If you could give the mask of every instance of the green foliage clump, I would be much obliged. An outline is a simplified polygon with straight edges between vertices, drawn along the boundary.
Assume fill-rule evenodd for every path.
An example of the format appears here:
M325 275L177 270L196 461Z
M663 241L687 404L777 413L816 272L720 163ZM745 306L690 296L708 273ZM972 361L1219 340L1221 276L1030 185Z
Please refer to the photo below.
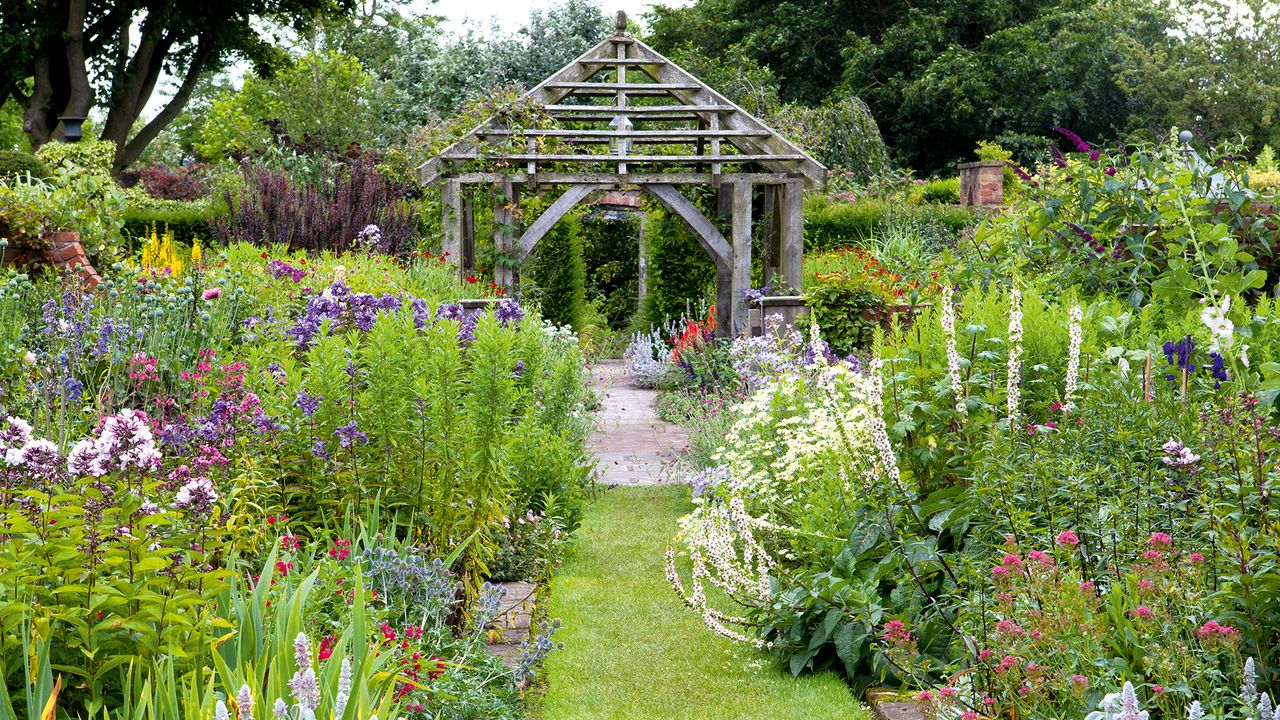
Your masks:
M125 191L128 201L123 217L123 233L136 245L149 235L151 227L168 228L178 242L188 245L196 238L205 243L211 235L210 220L222 213L222 208L204 200L198 201L164 200L155 199L134 187Z
M585 325L586 299L585 281L586 277L583 249L583 236L579 212L572 212L565 215L539 242L525 266L525 271L528 281L528 296L538 305L543 318L559 326L567 326L580 331Z
M626 329L637 311L637 299L639 275L639 236L641 228L641 216L636 213L623 213L620 218L598 214L585 216L581 222L583 234L588 298L602 312L611 330Z
M647 291L642 310L643 324L658 328L669 318L676 318L686 314L690 307L696 307L714 297L716 277L715 264L697 240L679 219L661 209L649 210L644 240L647 252Z
M959 204L959 196L960 182L958 177L925 182L918 190L918 196L913 193L913 197L918 197L921 202L939 204Z
M110 178L117 146L112 142L93 138L87 134L79 141L74 143L52 142L44 144L34 154L51 169L62 167L105 178Z
M15 151L0 150L0 180L22 177L29 175L34 178L47 179L51 177L51 170L47 164L31 153Z
M886 232L894 223L909 222L933 227L935 233L955 238L977 223L978 217L972 209L934 205L918 206L899 205L891 201L873 198L851 202L820 195L810 195L805 198L804 216L805 251L822 250L848 245L868 247L875 237Z
M355 58L338 52L325 52L305 55L270 78L248 78L238 91L225 93L212 103L207 113L196 150L206 157L221 158L235 152L260 151L270 143L273 134L289 136L294 142L340 148L352 142L372 145L384 140L378 104L380 85Z

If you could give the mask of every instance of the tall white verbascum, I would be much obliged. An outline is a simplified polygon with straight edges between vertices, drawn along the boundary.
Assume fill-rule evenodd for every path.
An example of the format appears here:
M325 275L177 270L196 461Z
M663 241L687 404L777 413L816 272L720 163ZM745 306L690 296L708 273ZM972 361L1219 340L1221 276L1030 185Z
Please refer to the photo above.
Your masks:
M948 368L956 411L963 416L968 416L967 405L961 376L959 359L956 342L955 319L952 287L948 284L944 284L942 290L941 324L944 332Z
M1010 316L1008 332L1007 413L1011 430L1018 424L1021 397L1022 343L1023 333L1022 322L1021 293L1015 285L1010 292Z
M1067 365L1062 408L1064 412L1069 413L1073 411L1075 407L1074 403L1078 384L1083 328L1082 329L1083 311L1079 305L1074 305L1070 311L1068 359Z

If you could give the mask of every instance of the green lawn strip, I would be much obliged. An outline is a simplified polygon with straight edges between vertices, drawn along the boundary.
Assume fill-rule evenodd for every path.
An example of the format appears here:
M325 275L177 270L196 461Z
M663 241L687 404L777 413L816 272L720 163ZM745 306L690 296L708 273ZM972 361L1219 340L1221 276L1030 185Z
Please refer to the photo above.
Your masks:
M675 534L679 517L689 511L688 488L668 486L606 490L590 508L579 533L576 551L552 582L549 616L563 620L564 628L554 637L566 646L550 655L544 668L549 686L540 706L540 720L589 720L597 718L684 720L721 720L769 718L773 720L864 719L868 717L841 679L830 673L793 678L765 654L717 636L678 601L667 582L662 565L663 552Z

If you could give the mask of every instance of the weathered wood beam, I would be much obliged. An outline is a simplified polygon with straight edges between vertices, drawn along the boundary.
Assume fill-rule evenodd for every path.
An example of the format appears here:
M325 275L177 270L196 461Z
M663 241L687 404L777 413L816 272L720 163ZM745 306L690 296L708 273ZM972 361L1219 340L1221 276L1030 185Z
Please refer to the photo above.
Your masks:
M582 61L608 56L614 45L607 38L587 51L542 82L524 94L521 98L530 98L542 106L556 103L568 94L568 90L557 90L547 85L559 82L580 82L588 80L595 71ZM489 118L472 129L469 133L445 148L442 154L475 148L475 132L480 129L493 126L495 119ZM441 173L441 159L437 157L425 162L417 168L418 182L423 185L433 182Z
M546 83L546 87L555 89L580 90L598 89L608 91L611 95L614 91L621 90L631 93L642 93L646 91L660 91L664 94L672 90L698 90L701 86L690 83L641 83L619 82L554 82ZM631 63L616 63L620 69Z
M764 225L763 230L763 246L765 250L762 259L762 266L764 270L764 284L769 285L775 282L775 276L780 273L781 247L781 202L779 186L771 185L762 187L762 204L761 219Z
M495 254L493 270L496 284L501 288L509 292L515 290L517 279L514 251L515 218L512 209L518 202L518 186L508 179L499 184L495 200L494 213L494 238Z
M604 189L611 186L602 184L585 184L581 185L572 185L532 223L525 230L518 240L517 258L521 262L525 261L540 239L568 212L595 190Z
M461 183L456 179L450 178L444 182L441 193L442 217L442 252L447 256L447 261L456 266L460 266L462 262L463 215Z
M461 265L463 272L469 273L475 270L475 248L476 230L475 223L474 186L465 183L462 188L462 250Z
M678 128L667 129L622 131L589 129L582 130L558 129L526 129L515 131L504 129L485 129L477 131L477 135L484 137L500 137L514 135L557 137L570 137L576 140L588 138L609 141L616 138L632 139L637 141L673 139L703 139L713 137L768 137L769 133L765 131L735 130L684 129Z
M626 156L627 163L642 163L695 164L707 162L713 163L802 161L804 156L796 155L630 155ZM482 159L505 160L519 162L612 162L619 156L602 154L596 155L527 154L505 154L477 152L443 155L439 157L446 160L467 160Z
M705 217L698 209L673 186L668 184L646 184L643 188L654 196L662 205L673 213L686 225L717 264L724 265L727 269L732 257L732 248L712 222Z
M780 272L791 293L798 294L802 291L804 242L803 227L803 202L804 182L799 180L791 180L784 185L781 191L781 228L781 245Z
M695 77L640 41L632 49L633 55L664 61L659 65L657 78L660 82L672 84L685 83L699 83L702 89L695 91L672 91L674 95L689 105L726 105L734 107L734 112L724 114L722 122L725 127L743 130L769 130L763 123L723 96L703 84ZM752 153L804 154L806 158L799 169L811 187L825 187L827 169L798 147L770 130L770 137L758 141L747 138L741 138L730 141L745 152ZM774 167L775 171L785 169L780 167Z
M747 330L749 309L746 299L746 293L750 288L750 275L752 260L752 186L747 183L737 183L732 186L732 239L733 247L731 280L732 300L730 306L731 314L727 319L733 335L737 335Z
M734 106L718 104L687 104L640 106L632 105L623 106L609 105L567 105L549 104L540 109L550 113L561 113L566 114L602 112L640 115L672 113L729 113L737 110Z
M709 184L713 181L710 173L674 172L631 174L620 178L616 173L602 172L541 172L537 174L538 182L545 185L566 184L624 184L633 185L666 184L676 185L689 184ZM453 176L465 185L490 184L508 179L516 183L526 183L532 181L526 173L468 172ZM721 175L721 182L730 183L746 181L756 185L780 185L796 178L796 174L778 173L728 173Z

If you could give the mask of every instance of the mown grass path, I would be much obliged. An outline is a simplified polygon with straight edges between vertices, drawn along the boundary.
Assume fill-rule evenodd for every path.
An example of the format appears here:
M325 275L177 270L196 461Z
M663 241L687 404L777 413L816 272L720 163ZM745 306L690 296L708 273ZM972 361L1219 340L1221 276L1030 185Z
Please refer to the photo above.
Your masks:
M678 518L690 510L688 487L680 485L639 486L603 489L578 530L575 552L553 580L548 614L565 624L555 637L566 646L548 656L544 671L549 685L536 713L540 720L837 720L864 720L868 717L844 683L832 673L793 678L763 653L712 634L676 597L664 576L663 553L677 531ZM647 397L641 404L632 391L626 397L637 413L652 413ZM595 441L607 445L609 432Z

